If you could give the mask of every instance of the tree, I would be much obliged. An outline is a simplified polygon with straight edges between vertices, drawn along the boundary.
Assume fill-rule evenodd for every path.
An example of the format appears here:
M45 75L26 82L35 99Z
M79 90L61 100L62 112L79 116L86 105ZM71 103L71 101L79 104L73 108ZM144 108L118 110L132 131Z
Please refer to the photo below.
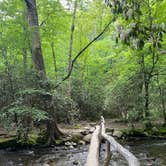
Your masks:
M157 4L154 5L153 2L149 1L140 1L142 2L136 1L123 1L105 0L106 4L111 8L113 14L119 23L116 28L117 30L116 40L118 43L118 39L119 39L125 44L137 50L137 52L141 58L140 62L142 74L143 82L144 107L144 118L148 118L149 116L149 95L150 97L149 90L150 82L154 72L155 72L157 63L158 63L160 51L161 45L162 47L163 36L165 32L165 24L163 23L156 23L154 20L155 15L154 14L155 9ZM119 21L118 16L122 16L120 17L126 22ZM149 63L149 57L151 62ZM147 15L144 14L147 13Z
M36 71L40 80L42 84L46 84L47 80L44 63L41 46L40 34L39 29L38 17L36 5L36 0L25 0L26 5L27 9L27 16L31 33L31 43L32 53L32 57ZM53 97L51 94L48 98L49 102L46 107L46 108L49 114L49 118L50 118L47 122L47 130L48 142L47 142L49 145L53 143L55 139L60 137L62 134L58 128L57 126L56 117L53 105L52 103ZM45 88L49 88L50 85L47 84Z

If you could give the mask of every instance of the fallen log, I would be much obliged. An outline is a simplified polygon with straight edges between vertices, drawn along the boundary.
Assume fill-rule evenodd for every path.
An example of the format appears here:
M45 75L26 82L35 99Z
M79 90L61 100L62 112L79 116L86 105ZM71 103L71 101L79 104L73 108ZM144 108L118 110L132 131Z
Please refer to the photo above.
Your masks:
M86 166L99 166L99 158L100 150L101 138L107 141L107 145L106 156L104 163L104 166L109 166L109 165L111 158L111 150L112 148L121 154L127 161L129 166L140 166L140 164L137 158L130 152L117 142L113 137L106 134L105 131L105 121L103 117L101 117L101 121L100 126L96 126L96 128L93 134L92 135L91 141L90 145L87 159Z
M92 135L92 136L89 149L88 155L87 159L86 166L99 166L99 161L100 145L100 132L101 128L100 126L96 126L96 128Z

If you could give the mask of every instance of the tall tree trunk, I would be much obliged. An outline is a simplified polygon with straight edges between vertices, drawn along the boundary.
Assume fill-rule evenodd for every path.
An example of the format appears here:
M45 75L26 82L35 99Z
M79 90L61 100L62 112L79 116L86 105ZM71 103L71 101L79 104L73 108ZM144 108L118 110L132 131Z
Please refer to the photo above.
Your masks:
M71 29L70 39L69 48L69 52L68 67L68 73L70 72L72 65L72 60L73 44L74 37L75 25L76 16L77 8L77 0L75 0L74 4L74 8L72 20ZM70 103L70 107L67 111L67 115L66 113L67 119L66 117L67 123L71 124L70 123L73 121L72 117L71 112L73 109L73 104L72 99ZM71 99L72 98L71 95L71 80L69 77L68 84L68 95Z
M141 70L142 74L143 86L144 84L143 88L143 92L144 104L144 109L143 116L145 119L148 118L149 114L149 90L150 78L149 74L145 71L145 66L144 53L141 57Z
M13 79L12 70L10 64L8 60L7 53L7 49L6 48L2 48L2 55L5 61L6 71L8 78L9 84L9 88L11 93L10 94L11 100L14 101L15 99L15 92L13 83ZM17 126L18 122L17 115L15 112L14 116L14 120Z
M147 80L146 79L144 84L145 92L144 96L145 100L145 108L144 106L145 110L144 109L145 113L144 117L147 118L149 115L149 81Z
M34 65L38 75L42 80L46 79L46 76L44 62L42 53L41 44L39 29L38 17L36 5L36 0L25 0L27 9L27 16L30 29L31 35L31 41L32 57Z
M37 10L36 5L36 0L25 0L26 5L27 9L27 16L31 34L31 42L32 58L37 74L41 82L47 82L47 78L46 75L44 62L42 52L40 36L39 27ZM52 108L50 112L50 110L47 110L51 119L47 124L48 142L49 145L55 141L55 138L59 137L61 134L57 126L57 122L55 117L53 116L55 111L54 112L54 108ZM52 101L52 96L50 100ZM44 87L45 89L45 86Z
M51 42L50 47L51 45L52 54L54 65L54 70L56 74L57 70L56 58L54 46L54 42Z

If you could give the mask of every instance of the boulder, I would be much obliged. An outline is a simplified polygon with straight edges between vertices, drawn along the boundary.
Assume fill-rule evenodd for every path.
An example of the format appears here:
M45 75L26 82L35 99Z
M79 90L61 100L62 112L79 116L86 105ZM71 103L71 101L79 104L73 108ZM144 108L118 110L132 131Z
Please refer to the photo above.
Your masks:
M159 132L160 131L156 128L158 127L153 127L151 130L155 133Z
M91 127L89 131L90 135L91 134L95 131L95 127Z
M85 143L90 143L92 135L93 134L89 134L83 137L83 141L87 142Z
M73 163L73 165L78 165L79 163L78 159L77 161L76 159Z
M85 141L81 140L77 143L79 143L79 145L85 145L86 144Z
M123 136L123 132L119 131L114 131L113 135L114 137L121 138Z

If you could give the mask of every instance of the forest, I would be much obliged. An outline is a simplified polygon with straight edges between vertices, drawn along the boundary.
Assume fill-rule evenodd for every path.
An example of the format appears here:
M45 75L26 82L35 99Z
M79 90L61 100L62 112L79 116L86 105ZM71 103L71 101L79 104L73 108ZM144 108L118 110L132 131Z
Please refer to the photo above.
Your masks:
M50 147L71 148L86 147L88 152L89 145L87 145L88 140L82 138L93 133L91 129L100 123L101 116L105 118L106 124L106 131L111 132L125 147L130 141L131 137L137 140L139 137L138 146L143 147L149 142L154 146L153 140L159 142L163 149L158 147L158 151L147 157L156 157L157 159L153 162L158 162L161 166L166 164L166 145L165 143L166 137L166 21L165 9L166 9L166 0L20 0L0 0L0 150L3 149L3 153L0 151L0 165L5 166L11 160L10 156L4 160L6 151L4 149L9 148L17 150L29 147L36 150L38 155L41 147L46 154L50 154ZM69 159L59 164L61 166L84 165L86 161L86 155L77 162L77 154L71 163L67 163ZM12 165L17 165L19 161L25 165L33 165L26 155L18 161L12 160ZM141 161L138 151L141 150L136 148L137 151L131 150ZM43 161L38 165L46 164L45 160ZM158 152L162 154L158 159ZM122 162L119 166L126 165ZM56 163L51 165L58 165L56 158ZM145 161L143 165L149 165ZM67 153L64 148L63 154ZM48 162L46 166L51 166ZM146 141L141 143L142 139ZM153 166L158 164L152 163Z

